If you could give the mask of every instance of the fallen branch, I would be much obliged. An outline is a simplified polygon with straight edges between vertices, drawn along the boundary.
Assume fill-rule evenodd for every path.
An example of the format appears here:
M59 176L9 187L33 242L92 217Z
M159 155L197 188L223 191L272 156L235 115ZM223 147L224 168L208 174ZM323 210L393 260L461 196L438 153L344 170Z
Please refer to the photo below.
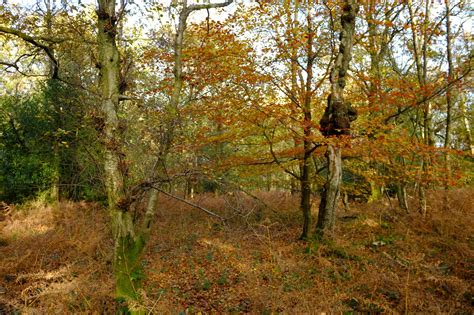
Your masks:
M226 219L223 217L205 208L194 203L188 201L182 198L169 193L156 187L151 187L154 189L164 194L165 195L182 202L193 207L203 211L209 215L213 216L217 218L218 218L225 223L226 223Z

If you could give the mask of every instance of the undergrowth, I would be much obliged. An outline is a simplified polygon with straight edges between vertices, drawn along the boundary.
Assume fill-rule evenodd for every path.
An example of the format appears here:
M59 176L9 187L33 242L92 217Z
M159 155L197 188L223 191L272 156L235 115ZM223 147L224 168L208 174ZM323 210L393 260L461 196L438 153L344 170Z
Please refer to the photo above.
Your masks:
M310 313L320 311L349 314L358 312L385 313L448 313L469 314L473 312L473 291L472 282L474 274L472 198L470 190L451 191L449 212L443 211L441 194L433 192L428 216L425 220L415 212L405 213L384 200L370 205L353 203L350 212L341 211L332 240L297 241L301 220L296 196L275 192L257 194L261 201L243 196L227 196L199 195L192 201L230 218L225 226L197 210L161 195L154 228L142 265L145 277L141 300L150 313L162 314L167 313ZM113 297L112 260L112 243L106 210L94 204L65 202L52 206L36 203L10 209L9 214L0 218L0 312L83 314L97 313L114 314L122 307Z

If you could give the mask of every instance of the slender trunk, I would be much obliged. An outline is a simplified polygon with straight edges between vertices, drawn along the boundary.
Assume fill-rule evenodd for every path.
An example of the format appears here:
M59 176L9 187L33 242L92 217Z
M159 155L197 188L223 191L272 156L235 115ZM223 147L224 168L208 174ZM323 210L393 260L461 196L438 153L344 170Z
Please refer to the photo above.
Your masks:
M428 29L430 9L430 5L429 1L426 1L425 6L425 13L423 27L422 59L422 78L421 85L426 88L427 80L427 67L428 59L427 61L428 38ZM422 179L419 185L419 212L425 217L427 213L426 189L428 185L426 179L431 163L430 158L424 155L422 164ZM434 146L434 139L432 125L432 107L430 101L424 100L423 103L423 124L425 139L425 144L429 146ZM425 94L422 98L426 98Z
M446 10L446 30L447 52L448 70L447 81L446 102L447 106L446 115L446 121L445 138L444 147L446 151L445 160L446 175L445 180L444 210L448 210L449 206L449 187L451 179L451 168L449 151L451 143L451 129L452 109L453 105L452 94L451 81L453 77L453 65L451 43L451 32L450 9L450 0L445 0Z
M54 127L57 129L63 129L61 122L60 111L60 107L55 99L54 94L56 90L57 78L52 77L56 70L57 64L51 59L48 60L49 73L49 77L47 81L47 100L51 103L54 110L53 114L54 120ZM62 195L61 188L62 179L61 160L62 149L60 148L58 139L55 139L54 147L53 148L56 172L51 194L51 198L56 201L60 200ZM44 2L46 9L44 17L44 24L47 36L51 38L53 21L53 11L51 0L45 0ZM52 55L54 52L50 47Z
M425 8L423 26L423 36L421 42L417 34L415 13L414 15L412 1L409 1L408 8L410 17L410 21L414 53L418 82L420 89L425 89L427 82L427 66L428 32L430 8L430 1L425 1ZM422 138L425 145L434 146L434 141L431 113L432 112L431 103L426 100L426 96L422 94L422 117L417 117L421 126ZM425 192L426 188L426 177L429 170L430 160L425 155L421 162L421 176L418 185L418 192L419 202L418 209L421 214L426 215L427 209L426 196Z
M418 189L419 207L419 211L422 216L425 217L427 213L427 205L425 189L425 185L421 183L420 182Z
M321 132L326 136L338 136L350 135L350 124L356 117L355 111L344 100L343 93L346 82L345 77L347 73L352 54L352 49L355 30L355 20L358 9L357 1L351 0L344 1L343 10L341 17L342 31L341 29L339 50L330 74L331 91L325 112L320 122ZM334 227L336 215L337 201L339 197L342 178L341 148L333 145L328 145L326 156L328 165L328 173L326 182L320 204L316 232L321 236L327 231L331 231Z
M187 0L183 0L183 8L179 17L178 28L175 35L173 48L174 50L174 58L173 73L174 77L173 86L171 97L166 110L165 119L164 117L166 127L165 134L166 134L162 141L160 151L157 156L158 162L155 164L165 168L166 163L166 159L174 139L178 121L178 109L183 85L182 62L182 55L187 19L190 13L187 8ZM150 193L150 201L157 200L158 191L153 189ZM156 202L149 202L147 208L151 212L156 206ZM156 174L152 174L153 178Z
M474 157L474 143L472 139L472 136L469 118L467 113L465 103L466 105L466 98L465 94L461 94L461 98L459 104L463 122L466 133L466 140L468 149L472 157L473 155Z
M307 43L306 52L307 56L306 75L307 73L303 106L304 115L303 120L303 154L300 177L301 195L300 207L303 214L303 227L300 239L307 239L309 236L309 231L311 223L311 194L312 192L310 179L311 175L311 151L312 143L311 139L312 135L312 123L311 104L312 98L313 62L314 58L313 53L313 39L314 35L312 27L312 17L310 13L308 13L307 20Z
M425 13L423 27L422 57L423 61L422 66L422 84L425 89L427 84L427 83L428 49L429 40L428 35L430 12L431 5L430 1L425 1ZM423 102L424 108L424 124L426 140L426 144L430 146L434 146L434 136L432 124L432 103L426 100ZM422 98L426 98L425 94Z
M172 145L179 120L179 106L183 85L183 57L184 37L187 24L187 20L191 12L206 9L224 7L231 4L234 0L227 0L221 3L217 3L197 4L188 6L187 0L183 0L182 3L183 7L179 15L178 28L175 35L174 44L174 58L173 73L174 77L173 88L170 100L167 107L165 118L166 134L161 145L161 149L158 153L157 162L155 165L160 165L165 169L166 158ZM157 191L153 189L150 193L150 201L157 200ZM153 211L157 205L153 202L149 202L147 208L148 211ZM170 184L170 193L173 186ZM156 174L153 173L151 177L153 178Z
M293 44L295 40L294 35L295 22L298 18L297 14L298 14L299 3L295 1L293 10L287 10L287 18L290 23L291 30L288 34L287 42L291 50L290 70L291 76L291 113L295 118L297 115L297 109L301 104L298 91L299 91L297 78L298 68L297 59L298 55L297 50L297 46ZM300 209L303 213L303 231L301 237L307 238L308 234L307 228L305 228L305 212L303 204L303 197L302 182L300 179L300 188L301 192ZM291 194L295 196L298 192L298 180L294 177L290 177L291 184ZM301 145L301 141L295 136L293 139L295 150ZM299 176L302 177L303 171L303 162L300 161L299 166Z
M399 207L408 213L409 209L408 207L408 203L406 189L406 185L405 183L401 183L397 185L397 196Z
M303 160L301 178L300 177L301 193L300 208L303 214L303 226L302 233L299 239L307 239L309 236L309 230L311 222L311 194L310 171L310 154L305 152Z
M406 188L407 186L407 182L403 177L399 179L398 179L396 183L396 191L398 202L399 207L403 210L408 213L409 211L408 201ZM405 158L401 157L397 157L394 162L402 165L402 167L405 167Z
M345 192L341 195L343 195L342 199L344 207L344 210L348 211L349 209L350 211L350 207L349 196L347 192Z

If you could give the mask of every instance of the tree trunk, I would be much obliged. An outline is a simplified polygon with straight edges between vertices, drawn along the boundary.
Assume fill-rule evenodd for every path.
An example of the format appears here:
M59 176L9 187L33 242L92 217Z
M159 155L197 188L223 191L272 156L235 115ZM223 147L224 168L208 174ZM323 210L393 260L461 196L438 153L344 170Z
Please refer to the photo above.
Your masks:
M301 210L303 214L303 227L300 239L307 239L309 236L309 230L311 223L311 196L312 192L310 179L311 175L311 153L312 145L311 138L313 133L312 130L312 121L311 104L312 98L313 62L314 58L313 53L313 47L314 31L312 28L312 17L310 13L308 13L307 20L307 35L306 52L307 56L306 71L307 76L306 78L303 108L304 115L303 120L303 157L301 163L301 172L300 176L301 190Z
M416 24L416 18L413 9L412 1L409 1L408 6L407 5L410 18L414 56L417 74L418 82L420 89L424 89L427 84L427 60L428 40L430 5L429 1L425 1L425 10L424 15L422 39L420 40L417 35ZM434 139L432 125L432 112L431 103L427 100L425 95L422 95L422 118L418 116L419 124L421 127L422 138L425 145L434 146ZM426 215L427 209L426 195L425 192L427 184L426 183L426 177L429 170L430 160L424 155L421 162L421 176L418 185L418 194L419 202L418 209L421 214Z
M301 189L301 193L300 208L302 212L303 216L303 226L302 233L299 239L306 240L309 236L309 230L311 223L311 194L310 171L310 154L305 151L305 152L301 169L302 169L300 180Z
M182 0L182 9L179 16L178 27L175 36L173 45L174 51L174 58L173 73L174 77L173 86L170 102L167 104L165 120L166 134L163 138L160 150L157 155L157 161L154 165L159 165L165 168L166 163L166 159L174 139L179 117L179 103L181 99L181 95L183 86L183 59L184 37L187 24L187 20L190 14L194 11L215 8L219 8L227 6L231 4L234 0L227 0L221 3L196 4L188 6L187 0ZM147 211L154 211L156 204L152 201L157 199L158 192L155 190L150 191L150 198L147 207ZM153 170L152 181L156 171L157 170ZM170 184L170 189L173 187Z
M334 228L336 217L337 202L340 194L340 186L342 179L342 172L341 149L333 146L334 145L328 145L326 155L328 166L327 180L324 187L324 191L322 195L319 210L317 226L317 235L323 235L325 231L330 231Z
M112 230L115 243L113 268L116 284L116 297L127 302L128 306L136 304L139 299L139 289L141 285L140 257L145 244L145 237L140 233L135 233L135 228L129 206L125 201L124 175L121 170L120 163L125 163L122 148L121 134L117 110L119 105L120 83L119 75L120 69L119 51L116 45L116 26L117 18L115 10L115 0L98 0L98 39L100 74L101 109L104 119L103 144L105 151L104 167L105 173L105 183L108 199L108 206L112 221Z
M383 194L382 189L383 191L383 187L379 186L375 181L371 180L370 182L369 180L370 190L370 195L367 201L367 203L371 203L380 200Z
M339 50L330 74L331 92L328 98L327 106L324 114L320 122L321 131L325 137L334 136L338 137L346 135L350 135L350 124L356 117L356 112L351 108L350 104L345 103L343 95L345 84L345 79L351 58L353 42L355 30L355 21L358 10L358 5L356 1L352 0L345 0L341 17L341 22L342 28L340 36L340 43ZM335 224L337 201L339 197L342 178L341 148L332 145L328 145L326 154L328 165L328 173L326 183L322 194L318 217L318 222L316 228L316 232L321 236L327 231L331 231Z
M345 212L350 210L350 205L349 196L347 192L343 192L342 195L342 199L344 207Z
M465 94L461 94L461 98L459 104L463 122L466 133L466 140L468 149L472 157L473 155L474 157L474 143L472 139L472 136L469 118L466 108L466 96Z
M408 213L409 210L408 205L406 189L406 184L405 183L401 183L396 186L397 191L397 196L399 207Z
M447 106L446 115L446 121L445 138L444 147L446 151L445 160L446 171L445 184L444 209L447 210L449 209L449 187L451 179L451 171L450 158L449 151L451 143L451 129L452 111L453 103L452 96L451 81L453 77L453 65L451 43L451 32L450 9L450 0L445 0L446 12L446 30L447 52L448 71L447 80L446 102Z
M425 217L427 213L427 205L425 189L425 185L420 183L419 187L418 188L419 208L418 210L423 217Z

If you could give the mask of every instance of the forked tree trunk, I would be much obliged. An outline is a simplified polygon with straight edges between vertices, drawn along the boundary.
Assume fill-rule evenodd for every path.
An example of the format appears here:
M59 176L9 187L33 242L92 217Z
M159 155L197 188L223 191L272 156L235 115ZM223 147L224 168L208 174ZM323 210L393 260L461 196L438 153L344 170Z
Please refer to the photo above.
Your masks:
M355 30L355 21L358 10L358 5L356 0L345 0L342 10L341 21L342 30L340 36L340 44L338 53L330 75L331 91L325 112L320 122L321 132L326 136L334 136L338 137L346 135L350 135L350 124L356 117L356 112L351 108L350 104L344 102L343 92L346 83L345 79L351 58L352 49ZM327 231L331 231L335 224L337 203L340 193L340 186L342 178L341 148L336 145L328 145L326 156L328 165L328 172L326 182L320 204L316 232L320 237Z

